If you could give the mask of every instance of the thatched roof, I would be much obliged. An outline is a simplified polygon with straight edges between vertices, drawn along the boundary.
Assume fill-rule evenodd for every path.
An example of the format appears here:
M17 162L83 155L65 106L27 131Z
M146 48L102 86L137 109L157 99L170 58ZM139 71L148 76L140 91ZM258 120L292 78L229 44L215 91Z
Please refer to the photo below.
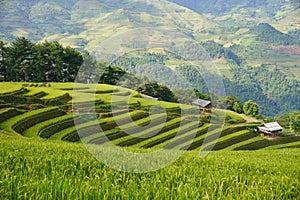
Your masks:
M194 101L193 100L192 104L195 105L205 108L210 105L211 105L211 102L206 100L200 99L198 99Z

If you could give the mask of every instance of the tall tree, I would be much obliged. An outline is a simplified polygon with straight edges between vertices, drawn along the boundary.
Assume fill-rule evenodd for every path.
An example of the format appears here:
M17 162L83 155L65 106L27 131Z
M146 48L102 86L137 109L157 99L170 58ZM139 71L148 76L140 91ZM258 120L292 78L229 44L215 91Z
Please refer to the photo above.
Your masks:
M95 59L87 52L83 54L83 62L76 77L78 82L88 83L93 83L98 82L99 77L98 79L97 67L96 69L97 63Z
M0 77L2 77L4 81L7 81L7 53L8 50L5 43L2 41L0 41Z
M32 52L32 48L34 45L33 43L24 37L19 37L16 41L12 42L11 46L8 49L8 64L9 66L7 70L7 77L9 81L25 81L25 73L28 73L24 71L24 63L26 63L26 67L27 66L31 67L33 58Z
M121 78L126 72L122 69L118 67L109 65L104 71L101 75L99 83L109 84L114 85L118 84L118 83L121 79Z
M69 47L64 48L63 62L62 71L63 81L72 82L74 81L80 67L83 63L83 57L80 52L79 52L72 48L68 46Z

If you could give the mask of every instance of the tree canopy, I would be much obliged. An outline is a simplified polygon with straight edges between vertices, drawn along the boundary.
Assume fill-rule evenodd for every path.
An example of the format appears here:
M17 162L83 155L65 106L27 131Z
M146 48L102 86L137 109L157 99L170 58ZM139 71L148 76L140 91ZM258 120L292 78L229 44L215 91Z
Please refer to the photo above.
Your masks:
M257 116L259 112L259 108L257 104L254 101L250 100L248 101L244 104L243 109L244 113L249 116L255 117Z
M45 42L34 44L24 37L20 37L9 46L6 45L2 42L0 42L0 58L1 56L0 74L4 81L15 81L38 82L49 82L62 81L60 82L74 81L79 68L83 61L83 57L81 53L70 47L64 47L56 41L52 42L45 41Z
M178 102L178 100L175 96L174 94L167 86L158 84L157 82L151 82L143 85L138 88L137 91L143 94L144 94L161 99L162 100L170 102Z

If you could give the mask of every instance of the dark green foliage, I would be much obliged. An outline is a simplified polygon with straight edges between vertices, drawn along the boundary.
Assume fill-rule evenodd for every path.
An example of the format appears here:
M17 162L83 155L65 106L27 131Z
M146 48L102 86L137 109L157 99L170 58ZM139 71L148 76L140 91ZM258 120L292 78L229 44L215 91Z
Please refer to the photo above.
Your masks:
M289 112L293 110L299 110L299 95L300 91L298 85L299 85L299 81L292 79L288 79L286 75L280 71L276 66L263 65L259 67L233 68L230 71L233 76L231 80L227 78L223 77L226 93L230 96L235 96L241 100L236 102L234 107L234 101L227 98L228 102L221 97L217 98L214 96L215 103L222 105L226 102L229 103L227 108L234 111L241 112L241 104L251 99L255 101L259 106L262 114L269 116L274 116L280 113ZM205 93L209 92L205 83L200 73L195 67L188 65L177 66L176 70L180 73L201 93Z
M200 43L202 46L204 48L211 58L215 58L216 59L224 57L225 58L232 61L237 65L241 65L242 61L238 56L229 49L228 48L224 48L223 45L217 43L213 41L205 41L207 42L202 42Z
M87 52L83 54L83 62L78 72L76 79L77 82L88 83L93 83L98 82L99 77L99 73L98 72L99 68L98 64L94 58Z
M178 101L174 94L168 87L164 85L160 85L156 82L145 83L147 84L141 86L136 90L139 92L143 94L158 98L165 101L172 102L178 102Z
M109 64L109 66L105 68L104 72L101 74L99 82L100 83L113 85L117 85L126 72L120 68L115 66L110 66Z
M7 70L8 66L8 62L7 58L8 54L8 48L7 48L5 43L2 41L0 41L0 78L3 78L1 79L6 80L7 78L7 73L6 73L8 69Z
M256 39L259 41L261 41L277 45L299 45L300 43L299 36L298 38L287 34L285 34L277 30L269 24L267 23L261 23L256 26L257 27L252 28L251 32L257 34Z
M6 46L3 42L0 42L0 65L0 76L3 76L3 81L15 81L38 82L58 81L67 82L74 81L78 70L83 61L82 56L79 52L70 47L64 47L57 42L48 42L46 41L42 43L34 44L26 38L22 37L12 42L10 46Z
M259 108L257 104L251 100L250 100L246 102L243 107L243 110L246 116L247 115L252 117L256 117L257 116L259 112Z
M290 125L290 128L296 132L300 132L300 114L299 114L295 116L291 119Z
M235 68L231 70L233 77L232 81L224 80L226 89L228 94L233 94L237 96L243 103L250 99L254 100L259 105L262 114L269 116L274 116L279 113L290 112L293 110L299 110L299 96L300 90L299 85L299 81L292 79L288 79L286 75L281 72L276 66L262 65L259 67Z
M288 113L280 115L279 114L276 118L276 121L284 128L289 129L295 132L300 132L300 111L293 111L292 113Z
M176 71L177 71L188 81L192 84L192 86L202 93L207 93L209 92L206 84L202 77L201 73L194 67L190 65L181 65L176 67Z
M33 51L32 49L34 45L32 42L27 39L23 37L19 37L16 41L12 42L10 47L7 47L7 53L5 58L6 62L7 65L6 70L3 75L5 79L3 80L8 81L28 81L32 72Z

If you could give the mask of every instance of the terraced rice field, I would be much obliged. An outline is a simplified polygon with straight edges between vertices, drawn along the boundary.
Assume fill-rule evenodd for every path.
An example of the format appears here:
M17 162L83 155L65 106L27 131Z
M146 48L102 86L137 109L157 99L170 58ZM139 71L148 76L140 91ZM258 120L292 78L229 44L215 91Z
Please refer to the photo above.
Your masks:
M299 164L300 136L286 137L275 140L268 140L249 131L258 124L246 122L240 115L230 112L226 117L224 127L214 123L202 122L193 106L141 99L137 93L124 88L106 85L97 85L95 96L90 92L94 90L90 85L78 85L75 92L85 97L74 100L74 85L70 83L51 83L50 87L39 84L24 87L21 83L5 83L0 92L0 199L189 199L300 199L299 183ZM189 151L166 167L153 172L139 173L118 172L93 157L85 146L100 147L110 143L130 152L139 153L155 152L163 150L171 155L177 152ZM225 110L214 110L212 116L217 124L221 117ZM113 92L121 103L113 106L110 102ZM203 159L199 159L199 151L212 151ZM119 162L120 157L112 157L113 162ZM155 109L148 109L154 105L161 105ZM154 164L159 160L153 160Z
M60 140L72 142L81 142L100 145L107 142L111 142L116 145L123 147L129 147L141 149L153 149L200 150L204 151L213 150L249 150L291 148L299 148L300 137L296 136L282 138L272 141L263 138L256 134L250 133L249 128L256 126L258 124L246 123L244 119L233 113L228 113L226 117L226 123L224 127L219 127L215 124L202 123L198 118L188 115L174 115L173 111L178 109L181 105L158 101L154 101L138 98L138 93L121 87L99 84L101 85L88 85L82 84L76 85L75 91L73 83L28 84L22 83L4 83L0 98L4 102L0 104L2 108L0 111L0 129L16 136L22 136L34 138L41 138L53 140ZM139 107L129 110L125 108L118 108L119 110L112 112L109 102L113 94L119 96L120 101L131 98L129 105L135 105L137 101L140 103ZM155 112L150 115L146 108L153 105L159 105L166 109L167 113ZM21 102L20 104L14 104L7 102L11 95ZM78 101L73 100L74 91L84 97ZM216 119L225 111L217 110L213 113ZM55 106L50 105L46 106L42 102L56 102L60 102ZM72 112L71 102L77 105L72 108L78 108L79 112ZM85 101L89 95L94 96L91 100ZM88 111L92 109L95 106L96 113ZM30 109L23 105L33 106L34 107ZM35 101L42 104L32 105ZM188 109L195 109L186 105L184 105ZM92 102L92 100L96 100L96 106ZM96 94L91 93L96 90Z

